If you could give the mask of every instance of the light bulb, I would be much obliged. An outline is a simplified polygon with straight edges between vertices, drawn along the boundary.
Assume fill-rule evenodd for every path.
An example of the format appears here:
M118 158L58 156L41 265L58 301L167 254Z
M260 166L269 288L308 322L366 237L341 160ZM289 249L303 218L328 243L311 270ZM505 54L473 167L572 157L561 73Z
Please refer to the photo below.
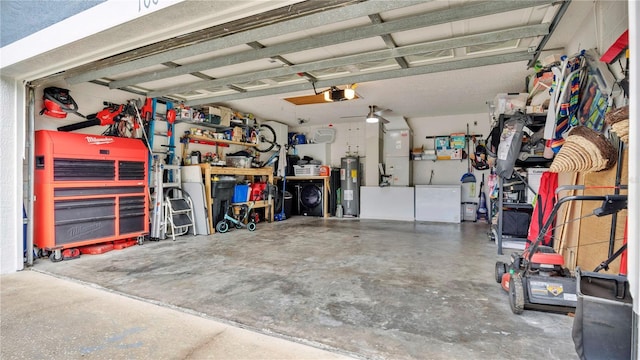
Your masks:
M354 99L355 95L355 93L354 89L350 88L346 88L345 90L344 88L344 97L348 100L350 100Z

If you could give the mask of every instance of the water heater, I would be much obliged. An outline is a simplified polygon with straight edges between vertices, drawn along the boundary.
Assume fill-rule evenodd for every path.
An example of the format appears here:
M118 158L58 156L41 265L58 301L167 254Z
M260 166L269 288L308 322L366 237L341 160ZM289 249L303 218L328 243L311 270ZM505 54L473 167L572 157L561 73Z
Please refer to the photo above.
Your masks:
M340 172L341 188L341 202L344 216L359 216L359 199L360 177L360 163L358 157L348 156L341 159L341 168Z

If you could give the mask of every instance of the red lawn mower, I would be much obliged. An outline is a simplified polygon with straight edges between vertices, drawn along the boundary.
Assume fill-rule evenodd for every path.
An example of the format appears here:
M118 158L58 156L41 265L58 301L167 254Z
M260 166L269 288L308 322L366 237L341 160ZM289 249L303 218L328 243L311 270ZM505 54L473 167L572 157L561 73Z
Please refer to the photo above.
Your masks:
M594 210L593 215L600 217L613 214L627 207L627 195L616 195L594 196L568 196L561 199L555 204L549 216L541 229L536 239L521 253L512 253L509 265L498 260L495 265L495 279L509 295L509 301L511 309L514 314L520 314L526 309L531 309L558 312L574 312L577 303L576 286L576 279L564 265L564 259L562 255L555 252L553 247L542 245L545 235L551 228L559 209L562 204L572 201L602 201L602 206Z

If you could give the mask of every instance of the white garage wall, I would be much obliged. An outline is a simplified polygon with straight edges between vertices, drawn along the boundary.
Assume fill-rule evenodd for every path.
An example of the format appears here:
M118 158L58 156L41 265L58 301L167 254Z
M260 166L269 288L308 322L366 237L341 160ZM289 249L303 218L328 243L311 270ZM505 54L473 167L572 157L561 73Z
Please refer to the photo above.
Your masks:
M336 130L335 140L331 145L331 167L340 167L342 157L349 155L364 157L367 155L365 142L366 132L366 125L364 118L360 121L352 121L348 122L342 121L331 122L330 127ZM304 133L307 138L312 138L316 130L322 128L328 128L328 126L306 126L290 127L289 132Z
M425 136L440 135L447 135L451 133L466 132L466 125L469 124L469 131L473 134L482 134L484 139L488 136L490 128L490 121L488 113L468 114L449 116L414 118L408 120L408 125L413 131L413 147L419 147L423 145L427 148L433 149L433 140L427 140ZM458 184L462 175L467 172L468 165L466 160L443 160L439 161L412 161L413 171L413 184L418 185L428 184L431 170L434 170L433 184ZM332 158L332 166L340 167L340 158L348 153L352 154L356 152L362 157L367 156L366 147L364 143L366 126L364 121L357 122L331 124L336 130L336 139L331 146ZM319 126L298 126L289 130L310 136ZM478 181L482 173L476 170Z
M610 46L624 31L628 29L628 5L626 1L596 1L592 3L591 9L579 27L580 30L576 32L574 38L569 41L565 48L568 54L566 55L572 55L583 49L587 49L596 48L599 54L603 54Z
M486 138L490 130L490 120L488 113L418 118L414 118L407 120L413 132L413 144L414 148L424 145L424 149L434 149L434 144L433 139L426 139L426 136L443 135L447 135L453 133L466 133L467 124L469 124L469 134L482 134L482 138ZM459 184L463 174L467 172L468 166L467 160L441 160L437 161L424 160L420 161L412 161L413 165L413 183L416 185L428 185L432 169L434 173L432 181L433 185L454 184ZM482 172L474 169L474 173L479 182Z
M122 104L131 99L140 99L144 102L144 97L120 90L111 90L107 87L91 83L84 83L72 86L68 86L64 82L48 84L36 89L36 96L35 107L36 111L35 130L56 130L58 127L87 120L75 114L69 113L66 118L62 119L54 118L38 114L43 105L43 91L45 87L53 86L68 89L70 95L78 105L78 112L86 116L100 111L104 108L103 103L105 101ZM106 127L98 126L83 129L76 131L82 133L99 134L106 130Z
M4 191L0 191L0 226L3 232L0 242L0 273L10 273L23 268L22 259L23 219L14 215L18 213L22 215L22 192L17 190L23 188L22 160L24 155L18 150L24 148L24 122L16 119L23 119L23 111L18 110L24 107L24 103L19 97L23 92L18 90L18 85L16 81L0 76L0 96L3 106L0 116L0 129L3 135L3 141L0 141L0 151L3 167L0 173L0 185Z

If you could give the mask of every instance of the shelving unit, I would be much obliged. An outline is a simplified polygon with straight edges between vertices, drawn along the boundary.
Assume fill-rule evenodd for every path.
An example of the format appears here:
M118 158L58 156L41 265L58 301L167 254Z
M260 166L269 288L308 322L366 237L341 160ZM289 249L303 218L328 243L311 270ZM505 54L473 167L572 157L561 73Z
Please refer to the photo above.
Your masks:
M498 219L495 230L495 234L498 250L498 254L503 255L503 248L524 249L526 241L526 235L522 236L504 233L505 224L505 211L517 213L526 213L529 217L526 229L523 229L525 233L528 229L531 213L533 209L532 205L525 202L506 202L505 200L504 181L506 180L500 177L498 180L499 192L497 202L498 200Z
M202 121L179 120L178 120L176 120L176 123L184 123L197 126L201 126L211 128L218 130L222 130L223 131L232 129L232 127L230 126L220 125Z
M273 185L274 183L273 169L271 167L257 168L244 168L222 167L211 166L210 164L200 164L202 174L204 178L205 191L210 232L211 234L215 233L215 224L213 224L213 215L212 208L213 204L211 179L212 181L212 175L222 175L237 176L237 175L253 177L266 177L268 186ZM246 202L247 203L237 203L251 205L255 208L265 208L265 218L270 222L274 220L274 213L273 201L270 191L267 200Z
M441 138L451 138L452 134L447 135L430 135L425 137L425 139L434 141L434 148L429 150L434 150L436 158L430 158L426 159L422 158L416 158L412 152L411 160L414 161L434 161L432 162L441 161L459 161L461 162L465 160L464 155L459 158L438 158L438 151L437 147L435 143L436 139ZM484 135L480 134L463 134L464 138L464 147L459 149L466 152L468 148L469 141L474 138L482 139Z
M203 136L193 135L186 135L181 138L182 148L182 155L184 160L188 154L189 148L188 144L190 143L215 146L215 153L220 157L219 151L219 147L228 147L231 145L235 145L247 147L256 147L259 145L254 143L241 142L229 140L219 139L215 139Z
M498 178L498 198L491 201L490 212L493 208L493 202L497 201L497 213L491 213L490 218L497 214L497 224L494 225L493 232L496 241L498 254L503 255L503 248L524 249L527 240L526 236L521 236L504 234L505 226L505 211L510 212L526 213L529 217L529 221L526 225L526 229L522 229L524 234L528 231L529 223L533 209L533 205L527 202L526 195L528 190L537 193L537 189L533 189L526 178L520 176L518 172L514 169L514 176L508 179L501 177ZM515 164L515 168L526 169L526 168L548 164L551 160L538 156L531 156L524 160L516 160ZM545 127L546 118L546 114L528 114L532 121L524 127L533 133ZM522 190L522 194L514 201L505 201L505 187L513 187L514 181L523 183ZM510 119L510 115L500 114L498 127L502 129L506 120ZM505 180L513 180L510 182L505 182Z
M218 175L258 177L267 177L267 184L273 184L273 169L269 167L261 168L240 168L215 166L205 163L200 165L204 181L206 200L206 204L208 215L208 225L211 234L215 233L215 225L213 222L213 211L212 184L211 185L212 176ZM253 143L211 138L211 137L189 134L181 137L183 159L187 157L189 143L204 145L215 146L215 152L219 155L219 148L234 145L245 147L257 147L259 144ZM244 204L249 205L255 209L260 208L265 209L265 218L269 221L273 221L274 217L273 210L273 200L270 193L267 200L254 201L234 204L239 205ZM197 121L177 120L176 123L183 123L215 129L221 131L232 129L232 127Z
M255 147L259 144L245 142L241 142L221 139L215 139L207 137L194 135L189 135L185 137L187 137L191 143L197 143L209 145L227 146L232 145L237 145L251 147Z

